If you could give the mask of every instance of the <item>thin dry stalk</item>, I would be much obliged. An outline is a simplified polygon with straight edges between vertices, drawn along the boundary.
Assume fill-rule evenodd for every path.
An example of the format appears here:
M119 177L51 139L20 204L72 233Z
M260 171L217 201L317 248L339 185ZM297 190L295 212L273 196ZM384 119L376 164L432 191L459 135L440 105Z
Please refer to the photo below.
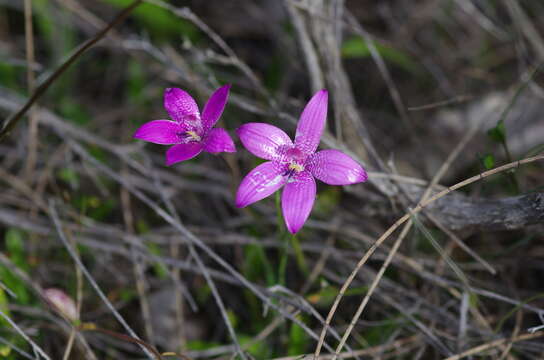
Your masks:
M27 60L27 84L28 92L33 93L35 86L35 79L33 67L30 65L35 64L33 27L32 16L32 5L31 0L24 0L25 28L26 62ZM24 172L26 181L28 182L32 179L32 175L36 162L36 155L38 144L38 139L37 135L38 131L38 119L37 114L34 108L29 108L28 153Z
M513 343L523 341L535 339L544 336L544 332L535 332L537 333L532 333L520 335L512 338L513 337L504 338L489 342L472 348L462 353L451 356L443 360L459 360L463 358L478 354L484 351L489 350L502 345L508 344L509 342Z
M296 30L296 34L299 42L302 48L302 52L304 53L304 59L308 68L312 92L316 92L324 88L324 76L321 70L317 53L307 29L305 25L304 21L295 5L294 0L287 0L285 2L288 13L291 18L291 21Z
M374 346L364 349L345 352L338 355L338 358L343 359L348 359L360 356L379 356L380 358L384 358L385 353L392 350L400 350L406 347L410 349L420 345L422 341L420 335L415 335L395 341L385 345ZM303 355L300 355L276 358L272 360L304 360L312 358L312 354L307 354ZM334 354L320 355L318 360L326 360L333 359Z
M509 12L512 18L519 27L521 31L538 55L541 62L544 62L544 40L531 20L520 5L517 0L507 0L505 2Z

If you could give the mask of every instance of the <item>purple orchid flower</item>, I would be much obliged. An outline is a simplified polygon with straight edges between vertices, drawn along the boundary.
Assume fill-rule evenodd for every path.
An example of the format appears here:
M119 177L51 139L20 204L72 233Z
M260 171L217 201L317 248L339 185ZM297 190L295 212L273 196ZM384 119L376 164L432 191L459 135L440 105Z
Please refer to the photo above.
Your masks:
M305 107L298 123L294 144L285 132L274 126L264 123L248 123L237 129L237 133L244 146L254 155L269 161L258 166L245 176L239 187L236 197L236 207L244 207L269 196L284 185L281 201L283 214L287 228L293 234L300 230L310 214L316 195L316 178L330 185L346 185L367 181L367 173L360 165L349 156L338 150L324 150L316 152L326 122L328 94L326 90L321 90L315 94Z
M194 99L186 92L178 88L167 88L164 93L164 106L172 120L156 120L145 123L134 133L134 138L162 145L174 145L166 151L166 166L193 158L203 150L210 153L231 152L236 151L233 141L225 129L219 128L213 128L223 112L229 93L230 85L225 85L216 90L211 96L205 106L201 115Z

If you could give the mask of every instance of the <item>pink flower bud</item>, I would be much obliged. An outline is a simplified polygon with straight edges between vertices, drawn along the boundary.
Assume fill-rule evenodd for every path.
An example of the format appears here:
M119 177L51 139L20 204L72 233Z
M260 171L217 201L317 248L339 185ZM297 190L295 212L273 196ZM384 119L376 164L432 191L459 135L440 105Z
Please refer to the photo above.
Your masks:
M59 289L53 288L49 288L44 291L44 296L48 303L57 311L63 315L69 320L74 321L78 319L76 305L73 299L69 296L63 291Z

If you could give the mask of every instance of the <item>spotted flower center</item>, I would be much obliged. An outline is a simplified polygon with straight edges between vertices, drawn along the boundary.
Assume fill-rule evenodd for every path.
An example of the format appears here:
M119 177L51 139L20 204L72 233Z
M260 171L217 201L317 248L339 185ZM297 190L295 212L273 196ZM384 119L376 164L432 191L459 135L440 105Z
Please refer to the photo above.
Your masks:
M188 138L191 140L196 141L201 141L201 137L194 131L187 131L186 133Z
M294 180L295 176L305 170L306 155L294 146L285 150L283 154L282 163L286 166L284 171L283 176L287 176L290 180Z
M203 139L202 138L197 132L192 130L187 130L189 131L181 131L177 133L177 135L181 142L184 143L199 142Z
M289 170L291 171L298 172L296 173L303 171L304 169L304 165L296 162L291 162L288 167Z

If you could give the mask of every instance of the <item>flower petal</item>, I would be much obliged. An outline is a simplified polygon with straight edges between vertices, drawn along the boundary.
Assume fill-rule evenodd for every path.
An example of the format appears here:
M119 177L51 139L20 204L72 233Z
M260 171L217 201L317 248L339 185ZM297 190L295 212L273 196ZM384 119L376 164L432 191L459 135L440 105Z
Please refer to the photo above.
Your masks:
M342 152L337 150L329 149L331 150L323 150L311 155L307 162L307 169L318 179L330 185L347 185L366 181L368 176L362 166L350 157Z
M293 234L299 231L307 219L312 209L316 195L316 184L312 175L308 171L304 171L294 176L296 178L288 182L283 189L282 200L282 210L284 218L288 231Z
M165 145L175 144L181 142L177 133L184 130L177 122L166 120L153 120L155 121L148 122L144 124L137 130L133 136L134 138L158 144Z
M325 123L327 114L327 110L328 94L327 90L324 89L317 92L310 100L303 111L303 112L298 123L295 139L295 146L299 149L307 154L313 153L318 147Z
M178 88L167 88L164 93L164 106L173 121L182 122L188 121L191 122L200 121L200 115L198 107L194 99L186 92Z
M280 167L273 162L266 162L259 165L245 176L238 189L236 197L236 207L245 207L270 195L280 188L286 182L286 177L282 175Z
M246 148L249 151L256 156L268 160L274 160L279 158L281 147L284 146L292 147L292 142L288 135L282 130L272 125L264 123L247 123L238 128L236 131L242 143Z
M205 140L204 150L210 153L231 152L236 152L236 149L232 139L226 130L222 128L213 128L208 134Z
M196 142L191 142L193 143L179 144L175 145L168 149L166 153L166 165L170 166L175 163L191 159L197 155L202 151L203 147L202 143Z
M209 129L213 127L216 123L220 117L225 107L228 98L229 92L231 85L224 85L215 91L211 96L205 106L202 113L202 117L203 125L205 129Z

